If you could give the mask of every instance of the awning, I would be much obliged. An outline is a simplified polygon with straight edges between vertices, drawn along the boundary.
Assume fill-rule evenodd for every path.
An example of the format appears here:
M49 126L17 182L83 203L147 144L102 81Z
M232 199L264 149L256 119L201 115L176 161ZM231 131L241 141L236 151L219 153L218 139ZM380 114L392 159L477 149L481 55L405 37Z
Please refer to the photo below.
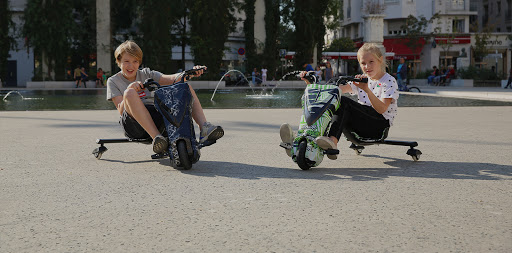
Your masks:
M410 40L407 38L392 38L384 39L383 45L386 49L386 51L395 53L394 59L404 58L410 60L410 59L419 58L422 50L425 43L425 38L422 37L418 39L418 46L415 48L410 47L406 44Z
M325 59L343 59L348 60L346 59L353 60L357 60L357 52L322 52L322 58ZM289 60L293 59L295 52L291 51L289 51L285 56L285 58ZM395 53L391 52L386 52L386 59L392 59L395 55Z

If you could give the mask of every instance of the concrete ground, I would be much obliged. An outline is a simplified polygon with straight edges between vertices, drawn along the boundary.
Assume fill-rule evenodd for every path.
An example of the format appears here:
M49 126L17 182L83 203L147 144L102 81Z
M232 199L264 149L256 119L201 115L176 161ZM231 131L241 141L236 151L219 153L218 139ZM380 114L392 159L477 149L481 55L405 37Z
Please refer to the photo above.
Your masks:
M151 146L139 144L106 144L109 149L99 161L91 154L97 138L123 138L116 111L48 111L0 112L0 252L333 252L512 252L512 107L408 107L401 108L388 139L417 141L423 154L417 163L406 155L407 147L379 145L367 147L359 157L349 147L349 142L341 141L339 146L341 154L337 161L325 160L319 167L306 171L300 170L279 146L279 125L286 121L297 129L300 109L211 109L205 111L209 120L224 127L226 135L213 146L202 149L202 159L187 172L170 168L168 160L151 160Z

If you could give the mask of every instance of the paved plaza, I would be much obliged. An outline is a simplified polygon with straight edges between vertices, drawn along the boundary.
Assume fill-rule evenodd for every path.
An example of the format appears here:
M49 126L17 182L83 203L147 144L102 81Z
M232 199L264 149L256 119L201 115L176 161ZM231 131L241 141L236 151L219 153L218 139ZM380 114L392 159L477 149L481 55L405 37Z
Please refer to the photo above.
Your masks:
M339 146L341 154L336 162L326 159L319 167L306 171L300 170L279 146L279 125L286 121L297 129L300 109L207 109L206 113L209 120L224 127L227 134L213 146L202 149L202 159L187 172L170 168L168 160L151 160L151 146L140 144L106 144L109 149L99 161L91 154L97 138L116 138L124 136L117 122L117 112L112 110L86 111L42 111L0 112L0 252L332 252L510 252L512 248L512 107L402 107L388 139L416 140L423 154L417 163L406 154L407 147L379 145L367 147L359 157L349 147L349 142L341 141Z

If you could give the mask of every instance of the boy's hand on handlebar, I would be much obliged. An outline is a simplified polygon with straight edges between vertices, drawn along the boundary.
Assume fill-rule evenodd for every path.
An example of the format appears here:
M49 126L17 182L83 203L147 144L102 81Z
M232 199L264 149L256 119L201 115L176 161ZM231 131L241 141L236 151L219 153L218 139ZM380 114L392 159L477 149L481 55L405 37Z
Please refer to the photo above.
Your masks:
M309 79L308 81L305 77L308 72L306 71L302 71L299 73L299 77L308 84L310 84Z
M134 81L136 82L133 82L126 88L130 89L130 88L135 90L137 92L141 92L139 91L144 90L144 88L143 83L139 81Z
M205 66L197 65L193 67L193 69L185 71L185 75L184 79L186 79L185 82L189 80L194 77L198 77L202 75L207 69L207 67Z

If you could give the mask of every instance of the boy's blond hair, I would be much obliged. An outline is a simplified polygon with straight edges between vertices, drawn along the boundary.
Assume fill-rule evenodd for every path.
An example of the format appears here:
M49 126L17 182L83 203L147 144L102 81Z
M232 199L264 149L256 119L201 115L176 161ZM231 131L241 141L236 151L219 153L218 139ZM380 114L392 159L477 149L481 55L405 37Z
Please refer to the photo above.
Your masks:
M382 71L386 73L387 62L384 57L382 52L380 49L379 45L375 43L366 43L358 50L357 55L358 62L360 62L360 58L361 58L363 53L370 53L374 55L378 60L381 64Z
M143 53L141 49L135 42L131 40L127 40L121 44L117 47L114 53L116 61L119 67L121 62L120 62L122 57L124 53L127 53L133 57L134 57L140 62L138 63L142 63L142 61Z

